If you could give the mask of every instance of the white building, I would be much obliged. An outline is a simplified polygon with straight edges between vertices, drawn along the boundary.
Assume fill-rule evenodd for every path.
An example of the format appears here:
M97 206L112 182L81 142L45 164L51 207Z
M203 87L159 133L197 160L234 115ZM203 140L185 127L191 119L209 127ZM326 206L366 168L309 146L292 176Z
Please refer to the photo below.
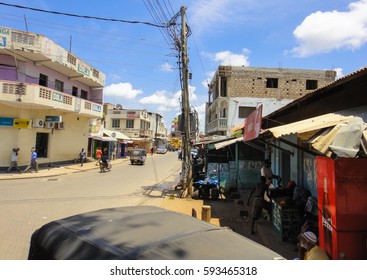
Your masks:
M38 149L39 164L49 164L75 159L82 148L88 149L88 138L91 120L102 117L103 89L106 75L84 62L76 56L42 35L16 30L0 26L0 134L2 138L0 149L0 168L9 166L12 148L19 147L20 151L17 164L25 166L29 163L31 147Z
M129 142L129 148L137 147L146 149L148 152L151 147L160 145L166 143L167 134L167 130L162 121L163 117L159 114L150 112L144 109L125 109L120 105L115 105L108 103L104 103L105 123L105 128L109 130L120 132L131 138Z

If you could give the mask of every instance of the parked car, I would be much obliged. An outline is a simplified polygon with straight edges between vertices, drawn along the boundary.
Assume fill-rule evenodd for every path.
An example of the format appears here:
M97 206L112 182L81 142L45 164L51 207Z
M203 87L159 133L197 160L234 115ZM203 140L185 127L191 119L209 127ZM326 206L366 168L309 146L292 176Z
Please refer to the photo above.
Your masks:
M147 155L147 153L145 149L132 149L130 154L130 158L131 164L135 164L135 163L143 165L145 163Z
M159 154L163 154L167 153L167 148L164 146L160 146L156 149L156 153Z
M84 213L50 222L35 231L31 237L28 259L33 260L162 260L262 260L284 259L282 256L266 247L232 231L226 227L220 227L184 214L153 206L132 206L106 209Z

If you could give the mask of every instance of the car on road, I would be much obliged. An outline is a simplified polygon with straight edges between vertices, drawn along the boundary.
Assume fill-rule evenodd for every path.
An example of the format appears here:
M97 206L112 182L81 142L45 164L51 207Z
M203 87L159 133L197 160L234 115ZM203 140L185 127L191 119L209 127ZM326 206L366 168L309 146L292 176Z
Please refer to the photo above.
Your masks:
M160 146L156 149L156 153L159 154L166 154L167 152L167 148L164 146Z
M141 149L137 148L136 149L132 149L130 155L130 161L132 165L136 163L142 165L145 163L147 157L147 153L145 149Z
M28 260L265 260L284 259L281 255L262 245L234 232L228 228L215 225L184 214L154 206L128 206L124 207L102 209L80 214L49 222L38 229L32 234L28 254Z

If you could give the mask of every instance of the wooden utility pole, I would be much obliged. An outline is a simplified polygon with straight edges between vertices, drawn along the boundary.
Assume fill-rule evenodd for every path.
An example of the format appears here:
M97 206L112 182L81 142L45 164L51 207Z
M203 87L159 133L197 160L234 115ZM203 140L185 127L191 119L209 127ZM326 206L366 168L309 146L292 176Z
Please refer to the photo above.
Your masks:
M182 107L184 123L183 148L183 153L182 178L182 185L184 189L191 198L192 196L192 170L191 166L190 143L190 109L189 102L188 79L188 68L187 45L187 37L186 14L186 7L181 7L181 17L182 21L181 26L182 26L181 33L181 50L182 52L181 56L182 60Z

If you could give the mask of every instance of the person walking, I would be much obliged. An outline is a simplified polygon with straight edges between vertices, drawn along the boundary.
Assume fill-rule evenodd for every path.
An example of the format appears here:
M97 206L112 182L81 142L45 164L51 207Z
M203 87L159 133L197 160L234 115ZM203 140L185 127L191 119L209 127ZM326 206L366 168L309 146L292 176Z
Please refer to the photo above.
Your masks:
M251 234L252 236L255 232L254 230L255 226L255 222L261 217L262 217L262 210L265 209L268 213L270 216L271 206L268 202L264 200L264 195L268 190L268 186L266 183L266 179L264 176L260 176L260 181L256 187L252 190L250 194L247 203L247 207L248 205L250 209L251 225Z
M8 168L6 172L10 172L13 167L14 167L14 168L17 172L21 172L21 171L18 166L18 162L17 164L18 158L19 148L14 148L12 149L11 162L10 167Z
M30 164L26 167L27 168L23 171L26 172L31 168L33 168L37 174L38 170L38 164L37 159L38 155L37 154L37 150L33 147L32 146L31 153L31 157Z
M79 155L79 157L81 164L82 167L86 159L86 153L83 147Z

